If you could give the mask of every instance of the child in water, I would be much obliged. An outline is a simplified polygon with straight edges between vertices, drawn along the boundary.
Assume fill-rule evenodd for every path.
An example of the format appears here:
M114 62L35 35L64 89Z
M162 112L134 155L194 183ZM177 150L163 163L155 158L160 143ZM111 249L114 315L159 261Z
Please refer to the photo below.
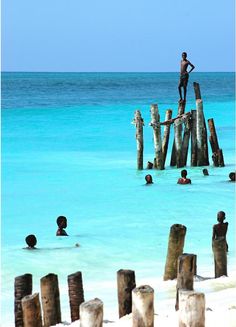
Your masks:
M36 235L31 234L29 235L25 238L26 244L29 246L24 249L31 249L29 250L33 249L36 249L35 245L37 244L37 240L35 236Z
M56 236L68 236L68 235L65 230L65 229L67 226L67 218L64 216L60 216L57 218L57 222L56 220L58 227L58 229L56 233Z
M187 178L187 169L186 171L185 169L181 171L181 178L179 178L177 184L191 184L191 179Z
M146 185L151 184L153 184L152 176L149 174L145 176L146 184Z

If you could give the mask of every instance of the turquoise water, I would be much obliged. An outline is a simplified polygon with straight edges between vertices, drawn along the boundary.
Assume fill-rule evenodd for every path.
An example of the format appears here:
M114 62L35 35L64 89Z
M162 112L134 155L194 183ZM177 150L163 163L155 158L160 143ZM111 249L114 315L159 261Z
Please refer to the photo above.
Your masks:
M203 177L200 167L192 168L188 165L188 173L193 185L181 186L176 184L181 169L169 168L170 150L167 159L167 165L165 171L151 171L155 183L149 187L144 186L144 177L148 171L136 171L136 151L135 128L131 123L136 109L140 109L145 122L144 134L145 144L144 162L152 161L154 153L150 120L150 103L158 103L162 121L166 110L171 107L176 114L178 95L177 87L178 73L117 73L113 74L71 73L3 73L2 78L2 307L2 320L5 326L13 326L14 318L14 277L27 272L33 273L35 292L39 291L39 279L51 271L58 274L60 283L63 320L69 320L66 279L68 274L78 271L83 272L86 299L100 297L108 310L116 307L116 270L123 268L135 269L138 280L157 278L161 279L163 275L170 226L175 223L185 224L187 228L185 251L198 254L198 275L214 276L214 268L211 247L212 226L216 221L216 213L220 210L225 211L229 223L228 240L230 251L228 255L229 269L235 264L235 185L228 182L228 174L235 169L235 136L234 73L193 73L190 77L186 111L193 109L195 105L192 82L200 82L206 120L214 117L220 145L223 149L226 166L222 168L209 167L210 177ZM68 219L68 238L56 237L56 217L64 214ZM23 250L25 235L36 234L38 251ZM74 247L77 242L81 247Z

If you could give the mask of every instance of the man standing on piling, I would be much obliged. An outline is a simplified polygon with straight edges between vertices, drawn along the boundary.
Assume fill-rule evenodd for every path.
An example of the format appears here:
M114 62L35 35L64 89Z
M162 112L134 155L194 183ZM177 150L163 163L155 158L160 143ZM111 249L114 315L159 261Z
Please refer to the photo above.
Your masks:
M191 62L187 60L187 53L185 52L182 53L182 58L180 68L180 78L178 88L180 96L180 100L182 100L182 92L181 87L183 87L184 93L184 101L186 101L187 87L188 82L189 74L195 67ZM192 67L191 68L189 72L187 71L188 65Z

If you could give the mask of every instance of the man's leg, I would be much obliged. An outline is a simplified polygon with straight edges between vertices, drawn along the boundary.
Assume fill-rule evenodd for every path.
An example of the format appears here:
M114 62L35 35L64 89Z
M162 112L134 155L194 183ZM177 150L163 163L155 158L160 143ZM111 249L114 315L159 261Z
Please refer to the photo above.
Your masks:
M187 87L185 86L183 86L184 92L184 101L186 101Z
M181 87L180 86L178 87L180 98L180 100L182 100L182 96Z

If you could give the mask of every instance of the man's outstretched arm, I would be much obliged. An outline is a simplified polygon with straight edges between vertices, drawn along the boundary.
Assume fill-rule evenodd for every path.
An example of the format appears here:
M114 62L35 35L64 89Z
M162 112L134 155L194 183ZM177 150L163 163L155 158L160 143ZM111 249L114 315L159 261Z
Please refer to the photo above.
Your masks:
M187 73L191 73L195 67L192 63L188 62L188 63L191 67L190 71Z

